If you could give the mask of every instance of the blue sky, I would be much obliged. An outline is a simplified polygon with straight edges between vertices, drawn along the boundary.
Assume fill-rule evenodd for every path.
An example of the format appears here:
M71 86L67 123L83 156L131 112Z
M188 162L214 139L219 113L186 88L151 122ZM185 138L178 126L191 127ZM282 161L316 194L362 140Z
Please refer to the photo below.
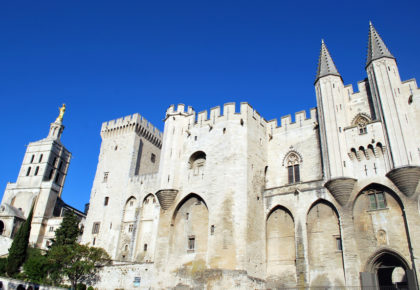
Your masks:
M96 168L101 140L99 134L102 122L138 112L161 130L165 111L170 104L184 103L199 111L229 102L248 102L268 120L317 106L313 85L321 39L324 38L345 83L354 85L366 77L365 66L369 19L371 20L398 62L402 79L417 78L420 82L420 40L419 1L293 1L173 1L2 1L0 6L0 119L2 132L0 156L0 196L7 182L15 182L28 143L45 137L63 102L67 104L62 142L74 154L62 197L68 203L81 210L88 201Z

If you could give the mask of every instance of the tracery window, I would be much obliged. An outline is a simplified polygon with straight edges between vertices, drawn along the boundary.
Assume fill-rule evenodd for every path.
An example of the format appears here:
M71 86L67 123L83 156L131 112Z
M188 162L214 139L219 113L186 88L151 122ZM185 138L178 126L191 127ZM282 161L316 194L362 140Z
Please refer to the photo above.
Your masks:
M288 170L288 183L291 184L296 183L300 181L300 158L296 152L292 152L288 154L286 162L286 166Z
M357 126L358 128L359 135L366 134L367 132L367 124L369 124L371 120L370 119L366 114L358 114L354 119L352 123L353 126Z

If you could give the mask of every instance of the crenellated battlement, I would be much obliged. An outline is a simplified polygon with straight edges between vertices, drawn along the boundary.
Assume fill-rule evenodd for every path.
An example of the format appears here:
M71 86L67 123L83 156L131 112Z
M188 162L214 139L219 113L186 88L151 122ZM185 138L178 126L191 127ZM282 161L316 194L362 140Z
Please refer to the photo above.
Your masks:
M125 133L130 132L135 132L160 148L162 144L162 140L163 134L155 127L143 117L137 113L125 117L103 123L101 129L101 135L103 138Z
M316 126L318 121L317 116L317 108L311 108L309 112L309 116L308 118L305 110L301 111L295 113L295 117L293 121L291 114L281 117L280 119L281 121L279 126L276 118L267 122L271 134L278 133L295 129L300 128L306 126Z
M276 119L269 121L265 120L251 105L245 102L240 103L239 111L235 103L231 102L223 105L223 107L217 106L210 109L210 111L205 110L198 113L195 112L191 106L185 111L185 105L181 104L176 107L172 104L167 111L167 114L173 115L176 114L182 114L187 117L191 117L190 126L196 127L209 126L211 127L218 122L232 120L252 121L253 120L258 123L264 128L270 128L270 134L272 130L282 131L280 130L290 130L308 125L317 126L317 109L315 108L310 109L308 117L305 110L296 113L293 121L291 115L287 115L280 118L280 125Z

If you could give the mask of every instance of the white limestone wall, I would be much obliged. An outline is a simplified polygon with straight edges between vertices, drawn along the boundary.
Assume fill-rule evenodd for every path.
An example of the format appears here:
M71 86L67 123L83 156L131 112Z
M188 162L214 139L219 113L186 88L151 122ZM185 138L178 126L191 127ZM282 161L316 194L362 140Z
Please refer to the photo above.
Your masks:
M8 255L8 252L11 245L13 241L14 240L10 238L2 235L0 235L0 257L3 257Z

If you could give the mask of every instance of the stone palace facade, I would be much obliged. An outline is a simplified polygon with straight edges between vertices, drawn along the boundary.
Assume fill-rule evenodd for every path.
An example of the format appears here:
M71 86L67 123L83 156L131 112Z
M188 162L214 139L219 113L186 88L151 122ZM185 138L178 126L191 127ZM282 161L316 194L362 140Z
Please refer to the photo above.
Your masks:
M321 47L315 84L317 106L307 116L304 111L281 118L280 124L275 120L267 121L246 102L236 106L232 103L199 113L184 105L170 106L166 112L164 132L159 131L138 114L103 123L101 130L102 142L82 242L105 249L113 259L113 265L103 268L96 286L100 289L165 288L190 289L270 289L339 286L394 286L417 289L420 265L420 216L419 212L420 172L420 92L415 80L401 81L396 60L374 28L370 23L366 68L367 78L358 83L358 91L354 92L351 85L345 85L324 42Z

